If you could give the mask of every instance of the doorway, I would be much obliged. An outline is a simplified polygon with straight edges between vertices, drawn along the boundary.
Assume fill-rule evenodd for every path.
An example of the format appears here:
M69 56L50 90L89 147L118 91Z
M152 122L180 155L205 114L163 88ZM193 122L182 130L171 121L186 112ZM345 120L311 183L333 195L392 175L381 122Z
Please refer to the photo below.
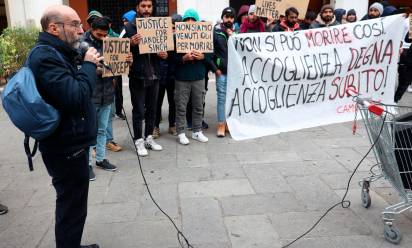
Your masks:
M4 29L7 28L8 25L7 16L5 2L4 0L0 0L0 35Z

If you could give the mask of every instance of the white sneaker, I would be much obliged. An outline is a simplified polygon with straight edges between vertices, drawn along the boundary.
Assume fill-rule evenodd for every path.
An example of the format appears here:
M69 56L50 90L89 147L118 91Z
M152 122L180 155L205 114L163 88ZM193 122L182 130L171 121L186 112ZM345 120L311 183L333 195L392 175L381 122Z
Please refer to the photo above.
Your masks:
M410 85L409 87L408 85L407 91L408 93L412 93L412 85Z
M188 139L185 134L186 133L182 133L178 135L179 143L183 145L188 145L190 143Z
M145 143L145 147L148 149L150 149L154 151L160 151L162 150L162 146L158 144L154 141L154 139L152 135L149 135L146 139Z
M199 132L194 132L192 135L192 139L196 140L200 142L204 142L202 143L208 142L208 138L204 135L202 131L197 131Z
M148 155L148 151L146 150L145 146L144 142L145 143L143 139L139 139L135 141L135 145L137 149L138 155L141 156L146 156Z

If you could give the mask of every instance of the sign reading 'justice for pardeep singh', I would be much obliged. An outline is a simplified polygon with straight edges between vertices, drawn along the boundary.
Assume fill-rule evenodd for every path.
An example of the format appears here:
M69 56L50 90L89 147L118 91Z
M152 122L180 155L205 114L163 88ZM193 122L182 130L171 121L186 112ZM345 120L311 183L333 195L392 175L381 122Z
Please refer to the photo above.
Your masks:
M127 38L108 38L103 40L103 54L105 61L111 68L115 76L123 75L127 75L129 72L129 65L126 61L127 56L130 52L130 40ZM104 67L103 77L109 77L113 76L112 72Z
M171 17L151 17L149 18L137 18L136 21L137 33L141 35L142 39L139 45L139 50L140 54L155 53L161 52L170 51L174 50L173 35L172 25L172 21Z
M213 53L213 24L210 22L195 22L191 23L185 22L175 22L176 49L177 53L187 53L193 50L195 50L206 53Z
M362 95L387 104L393 104L400 45L403 35L399 25L405 22L405 18L399 15L319 29L315 29L296 32L242 34L230 37L228 45L229 54L226 108L227 120L232 137L237 140L253 138L289 131L354 120L355 104L346 93L347 87L356 87Z

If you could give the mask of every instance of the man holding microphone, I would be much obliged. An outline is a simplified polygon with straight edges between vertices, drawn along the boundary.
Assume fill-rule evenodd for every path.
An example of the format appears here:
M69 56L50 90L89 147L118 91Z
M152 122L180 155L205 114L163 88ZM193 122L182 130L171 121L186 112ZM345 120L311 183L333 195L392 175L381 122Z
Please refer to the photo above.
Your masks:
M59 111L61 119L57 129L49 136L40 142L39 147L44 162L56 191L55 234L57 248L82 247L97 248L99 245L80 246L84 226L87 214L87 204L89 184L88 153L88 148L96 142L96 113L91 98L96 82L96 65L103 59L95 48L88 49L79 70L76 63L77 51L83 31L80 18L72 8L62 5L56 5L46 9L41 19L42 31L39 36L36 46L40 46L33 51L29 59L29 66L35 76L38 90L44 100Z

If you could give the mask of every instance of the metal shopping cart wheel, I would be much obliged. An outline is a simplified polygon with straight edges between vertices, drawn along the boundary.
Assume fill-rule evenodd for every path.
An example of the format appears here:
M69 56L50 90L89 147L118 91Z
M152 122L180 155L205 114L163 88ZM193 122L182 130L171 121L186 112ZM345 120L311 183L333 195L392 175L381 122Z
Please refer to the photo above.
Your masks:
M361 196L362 206L365 208L369 208L371 205L371 199L369 191L370 183L369 181L365 180L364 180L362 184Z
M402 236L398 228L397 228L392 225L385 224L384 227L384 236L387 241L394 244L399 244L401 240Z

